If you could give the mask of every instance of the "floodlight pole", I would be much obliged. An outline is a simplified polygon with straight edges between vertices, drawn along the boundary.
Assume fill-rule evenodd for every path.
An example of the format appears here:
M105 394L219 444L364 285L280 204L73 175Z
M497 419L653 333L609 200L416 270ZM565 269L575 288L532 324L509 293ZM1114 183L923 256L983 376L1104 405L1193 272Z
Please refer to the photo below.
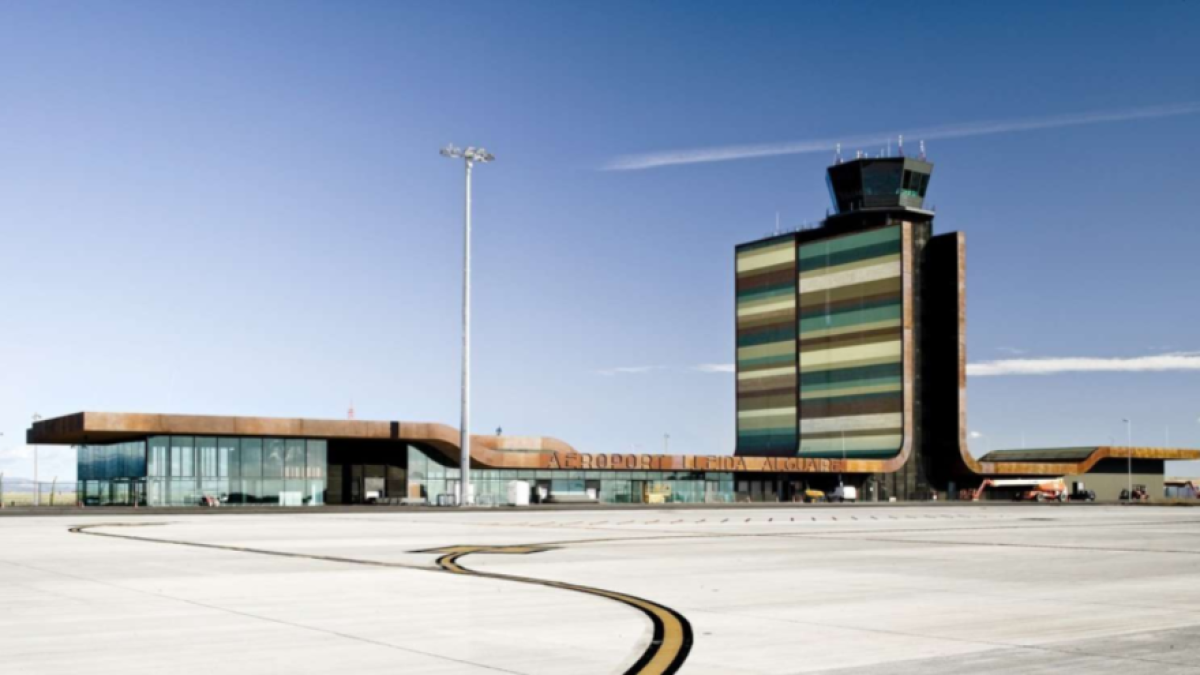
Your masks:
M1127 429L1127 489L1128 501L1133 502L1132 483L1132 423L1130 419L1124 419Z
M40 485L38 482L38 444L33 444L34 456L34 483L33 487L34 491L34 507L40 506ZM42 419L41 415L35 413L32 418L35 424Z
M465 162L464 264L463 275L463 324L462 347L462 369L460 439L460 488L459 505L465 507L471 503L470 476L470 334L471 268L471 184L473 161L468 157Z
M465 164L464 256L463 289L462 381L461 400L459 506L465 507L472 504L470 476L470 310L471 288L471 182L473 165L477 162L485 163L492 161L494 157L481 148L468 147L465 151L450 145L441 150L441 154L446 157L463 159Z

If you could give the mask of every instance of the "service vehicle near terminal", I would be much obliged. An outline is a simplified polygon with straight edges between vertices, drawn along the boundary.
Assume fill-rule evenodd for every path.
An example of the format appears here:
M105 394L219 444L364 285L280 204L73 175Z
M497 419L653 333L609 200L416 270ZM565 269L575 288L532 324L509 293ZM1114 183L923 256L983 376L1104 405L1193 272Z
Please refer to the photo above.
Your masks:
M1053 479L985 479L973 494L972 501L979 501L987 488L1010 489L1016 489L1012 496L1014 501L1033 501L1042 502L1052 500L1066 503L1070 497L1066 483L1061 477Z
M839 485L834 491L830 497L830 501L841 503L844 502L857 502L857 488L853 486Z

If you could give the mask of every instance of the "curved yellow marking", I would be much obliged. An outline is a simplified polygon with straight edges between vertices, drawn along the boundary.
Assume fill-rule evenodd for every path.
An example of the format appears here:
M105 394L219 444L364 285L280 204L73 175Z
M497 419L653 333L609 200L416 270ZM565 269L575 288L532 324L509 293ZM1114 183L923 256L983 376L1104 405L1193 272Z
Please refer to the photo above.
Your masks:
M458 546L432 551L446 553L436 560L440 568L452 573L532 584L574 591L606 598L637 608L649 616L654 624L654 638L643 656L627 671L625 675L669 675L678 671L690 651L692 639L690 627L682 616L658 604L627 594L569 583L505 574L475 571L460 565L458 559L473 553L529 553L547 550L553 547L537 546L487 547Z

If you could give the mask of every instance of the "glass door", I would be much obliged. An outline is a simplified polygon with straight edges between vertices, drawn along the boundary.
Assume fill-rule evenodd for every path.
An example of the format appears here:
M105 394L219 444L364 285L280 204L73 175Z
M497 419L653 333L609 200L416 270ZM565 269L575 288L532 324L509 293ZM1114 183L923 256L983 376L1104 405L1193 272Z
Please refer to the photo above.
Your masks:
M644 480L631 480L631 486L630 503L645 503L646 481Z
M110 484L109 504L126 506L131 505L130 498L129 482L122 480L112 480Z

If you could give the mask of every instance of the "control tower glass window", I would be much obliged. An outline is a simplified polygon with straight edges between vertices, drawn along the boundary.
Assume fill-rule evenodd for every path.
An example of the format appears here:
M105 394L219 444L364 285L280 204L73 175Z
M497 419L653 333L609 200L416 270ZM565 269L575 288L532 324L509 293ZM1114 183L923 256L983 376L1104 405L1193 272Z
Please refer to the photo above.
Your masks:
M862 168L864 206L870 207L881 200L875 200L872 198L886 198L888 204L893 203L901 182L902 164L895 162L875 162L865 164Z

